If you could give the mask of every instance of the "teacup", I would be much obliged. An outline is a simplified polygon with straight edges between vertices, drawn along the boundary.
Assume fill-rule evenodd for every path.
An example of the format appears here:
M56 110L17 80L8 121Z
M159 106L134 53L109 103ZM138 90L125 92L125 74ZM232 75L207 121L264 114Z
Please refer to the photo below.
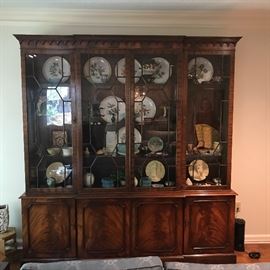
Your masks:
M61 148L55 147L50 147L52 148L47 148L47 151L49 155L53 156L59 154L61 150Z
M146 177L141 177L140 182L140 186L145 187L150 187L152 182L151 183L151 179L149 177L145 176Z
M106 177L104 177L101 179L102 187L105 188L110 188L114 187L114 180L110 178Z
M63 156L71 156L73 152L73 148L71 147L64 147L63 149L62 147L62 152Z

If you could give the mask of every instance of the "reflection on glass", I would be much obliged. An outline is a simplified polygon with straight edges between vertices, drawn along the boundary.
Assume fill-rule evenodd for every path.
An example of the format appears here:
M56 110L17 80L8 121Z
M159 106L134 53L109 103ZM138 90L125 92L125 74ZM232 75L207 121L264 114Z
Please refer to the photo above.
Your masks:
M46 107L47 123L48 127L50 125L62 126L65 124L71 124L71 104L69 94L69 87L59 87L56 89L52 89L48 88L47 91L47 95L45 98L41 96L41 102L45 102L46 100ZM41 113L42 111L41 105L38 105L38 109Z

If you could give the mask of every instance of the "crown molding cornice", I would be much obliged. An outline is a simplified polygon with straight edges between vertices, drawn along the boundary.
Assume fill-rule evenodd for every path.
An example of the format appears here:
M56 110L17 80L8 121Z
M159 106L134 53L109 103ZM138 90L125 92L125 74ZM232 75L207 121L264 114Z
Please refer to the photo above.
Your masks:
M270 14L268 10L217 10L204 10L174 11L168 10L166 11L110 10L54 9L28 9L22 8L18 9L10 8L2 8L0 11L0 25L49 25L82 26L105 27L121 27L166 28L182 28L191 27L201 28L205 27L210 28L221 28L225 29L229 28L238 29L270 29Z
M92 48L105 49L130 49L128 50L136 49L162 49L167 50L170 48L177 49L181 49L184 47L187 49L199 46L201 50L208 49L210 46L212 50L219 50L222 48L223 51L228 50L234 50L236 44L240 39L242 37L201 37L191 36L193 37L185 36L153 36L145 38L145 36L123 35L116 35L118 36L110 35L60 35L14 35L19 40L21 48L26 49L56 49L60 48L65 49L86 49L90 47Z

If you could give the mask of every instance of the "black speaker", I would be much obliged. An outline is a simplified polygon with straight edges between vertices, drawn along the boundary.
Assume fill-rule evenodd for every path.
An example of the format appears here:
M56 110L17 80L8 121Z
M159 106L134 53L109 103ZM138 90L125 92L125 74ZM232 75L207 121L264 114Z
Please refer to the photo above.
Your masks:
M240 251L245 251L244 241L245 235L245 221L244 219L236 218L235 221L235 237L234 246L235 250Z

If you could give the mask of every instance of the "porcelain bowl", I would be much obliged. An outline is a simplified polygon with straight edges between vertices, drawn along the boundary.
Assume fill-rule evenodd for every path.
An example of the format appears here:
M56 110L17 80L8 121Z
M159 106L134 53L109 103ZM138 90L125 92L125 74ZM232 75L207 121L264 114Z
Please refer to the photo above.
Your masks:
M101 179L102 187L106 188L110 188L114 187L114 180L110 178L106 177L105 177Z
M63 156L71 156L73 152L73 148L71 147L64 147L63 149L62 147L62 152Z
M62 149L57 147L53 147L51 148L47 148L47 151L49 155L54 156L59 154L61 150Z

